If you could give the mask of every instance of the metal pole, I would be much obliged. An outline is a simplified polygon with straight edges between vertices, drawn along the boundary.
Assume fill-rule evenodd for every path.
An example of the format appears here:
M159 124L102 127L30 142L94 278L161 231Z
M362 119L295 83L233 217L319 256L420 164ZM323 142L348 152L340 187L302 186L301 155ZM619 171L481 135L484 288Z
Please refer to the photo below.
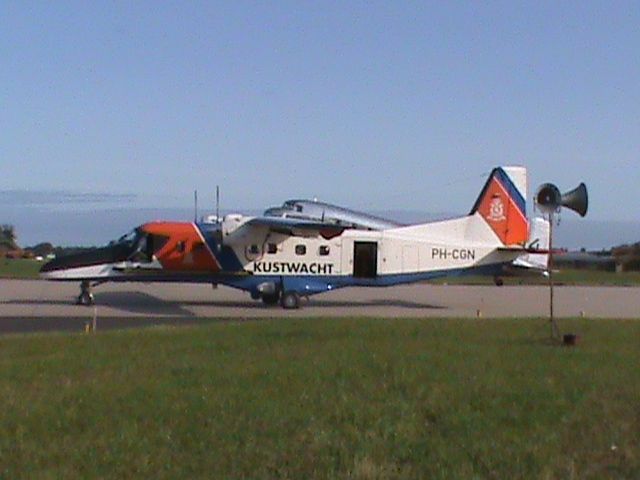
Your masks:
M554 292L553 269L553 227L554 219L553 212L549 212L549 259L548 265L549 273L549 319L551 331L551 338L558 338L559 335L557 326L554 315Z

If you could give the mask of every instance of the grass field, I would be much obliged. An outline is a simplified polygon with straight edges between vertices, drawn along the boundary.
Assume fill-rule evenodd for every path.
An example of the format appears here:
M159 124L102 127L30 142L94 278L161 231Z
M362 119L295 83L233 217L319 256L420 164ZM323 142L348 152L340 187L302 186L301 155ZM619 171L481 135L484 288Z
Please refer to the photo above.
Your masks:
M211 323L197 327L101 332L95 335L41 335L0 337L0 478L562 478L640 478L640 321L563 320L562 329L582 334L578 347L558 347L548 341L545 320L446 320L300 319Z
M563 269L554 275L554 281L559 284L572 285L604 285L619 286L636 285L640 284L640 272L621 272L619 273L588 270ZM546 278L543 283L546 283Z
M0 258L0 278L14 278L23 279L36 278L38 277L38 273L44 262L28 259L12 259Z
M634 286L640 284L640 272L619 272L621 273L581 269L560 269L554 273L554 282L559 285L598 285L621 286ZM493 278L484 276L462 276L458 277L451 277L440 279L435 283L478 285L493 284ZM524 277L503 277L504 285L546 285L549 281L541 275L533 275Z

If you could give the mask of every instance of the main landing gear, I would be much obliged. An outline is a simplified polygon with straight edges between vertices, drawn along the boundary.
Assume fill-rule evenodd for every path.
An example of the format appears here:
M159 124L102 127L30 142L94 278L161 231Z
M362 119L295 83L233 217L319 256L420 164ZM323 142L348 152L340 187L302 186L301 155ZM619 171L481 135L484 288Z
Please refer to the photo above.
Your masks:
M279 291L271 294L266 294L262 295L261 299L264 304L270 306L275 305L279 302L283 309L298 309L300 306L300 299L299 295L295 292L291 291L282 293Z
M262 295L262 302L266 305L270 306L275 305L277 304L280 298L279 292L274 293Z
M299 295L295 292L283 292L281 299L281 306L285 309L298 309L300 305L299 302Z
M93 305L95 301L94 296L92 292L92 287L89 281L82 281L80 286L81 292L77 298L76 303L78 305L89 306Z

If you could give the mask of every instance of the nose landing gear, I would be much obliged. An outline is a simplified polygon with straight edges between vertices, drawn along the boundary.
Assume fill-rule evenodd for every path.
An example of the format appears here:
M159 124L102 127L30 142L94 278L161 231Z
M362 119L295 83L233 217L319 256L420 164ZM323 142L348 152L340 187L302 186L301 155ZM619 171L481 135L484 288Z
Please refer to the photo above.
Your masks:
M77 305L90 306L94 304L95 302L94 296L92 292L92 287L89 281L83 281L80 286L81 292L77 298L76 303Z

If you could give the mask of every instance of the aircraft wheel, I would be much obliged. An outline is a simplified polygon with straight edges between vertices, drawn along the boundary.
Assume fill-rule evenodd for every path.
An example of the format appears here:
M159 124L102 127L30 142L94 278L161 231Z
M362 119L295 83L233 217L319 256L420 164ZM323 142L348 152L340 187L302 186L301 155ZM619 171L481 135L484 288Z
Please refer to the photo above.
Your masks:
M282 294L281 302L281 306L285 309L298 309L300 305L299 304L299 295L295 292L286 292Z
M279 297L278 293L273 293L275 294L267 294L262 296L262 302L266 305L270 305L268 306L274 305L278 303Z
M94 304L94 297L92 293L88 292L83 292L78 296L77 300L77 304L80 305L86 306L90 306Z
M504 285L504 280L500 277L495 277L494 280L495 285L500 287Z

